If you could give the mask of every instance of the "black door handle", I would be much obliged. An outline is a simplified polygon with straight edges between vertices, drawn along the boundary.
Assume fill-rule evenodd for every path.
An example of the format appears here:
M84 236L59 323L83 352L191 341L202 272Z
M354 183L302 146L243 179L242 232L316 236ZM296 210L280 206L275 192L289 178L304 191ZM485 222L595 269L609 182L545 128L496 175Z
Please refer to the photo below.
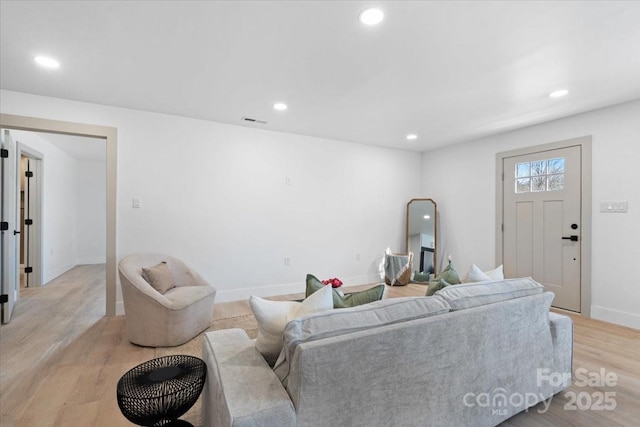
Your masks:
M578 241L578 236L576 235L572 235L568 237L562 237L562 239L566 240L570 240L576 242L574 241Z
M15 235L20 234L20 231L14 230L13 233Z

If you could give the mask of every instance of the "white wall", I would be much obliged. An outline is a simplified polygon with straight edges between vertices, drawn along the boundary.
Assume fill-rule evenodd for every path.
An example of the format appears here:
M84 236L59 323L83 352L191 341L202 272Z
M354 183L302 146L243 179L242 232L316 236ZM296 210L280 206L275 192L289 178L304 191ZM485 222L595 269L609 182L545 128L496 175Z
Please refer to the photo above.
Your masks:
M451 147L422 153L423 194L437 201L440 214L440 253L451 254L458 271L464 275L472 262L485 269L493 268L495 261L495 195L496 153L583 136L591 135L593 147L592 230L592 317L640 329L640 288L634 278L640 255L640 101L635 101L469 142ZM629 201L629 208L626 214L599 213L599 204L604 201Z
M175 255L191 265L218 288L217 302L245 298L251 294L268 295L303 291L305 275L310 272L321 278L339 276L347 285L379 280L377 265L384 250L390 246L395 252L404 249L405 206L408 200L420 196L420 156L413 152L380 148L344 142L262 130L159 114L36 96L1 90L0 110L4 113L116 127L118 132L117 258L139 251L156 251ZM132 197L140 198L142 208L132 209ZM290 257L291 266L284 267L284 257ZM292 185L284 185L288 176Z
M413 197L433 197L439 207L441 263L449 253L463 275L472 262L487 270L495 264L495 154L504 151L588 135L593 137L592 315L597 318L640 328L640 290L630 278L640 256L640 100L425 153L421 157L415 153L274 132L151 113L10 92L0 90L0 110L5 113L118 127L118 158L117 259L136 251L159 251L176 255L195 267L219 289L217 301L246 298L249 294L266 295L302 290L305 273L341 277L349 284L376 280L379 255L388 246L397 251L403 248L405 203ZM598 208L600 201L629 200L628 214L600 214ZM131 209L131 197L140 197L142 208ZM283 267L283 257L291 258L291 267ZM285 177L291 178L292 186L285 185Z
M93 160L78 160L76 170L76 187L77 191L76 222L77 264L102 264L106 262L106 162Z
M76 160L35 133L15 130L10 130L14 139L38 151L43 154L43 185L44 189L42 205L42 229L43 263L42 267L43 283L45 284L76 265L76 200L77 196L76 185Z

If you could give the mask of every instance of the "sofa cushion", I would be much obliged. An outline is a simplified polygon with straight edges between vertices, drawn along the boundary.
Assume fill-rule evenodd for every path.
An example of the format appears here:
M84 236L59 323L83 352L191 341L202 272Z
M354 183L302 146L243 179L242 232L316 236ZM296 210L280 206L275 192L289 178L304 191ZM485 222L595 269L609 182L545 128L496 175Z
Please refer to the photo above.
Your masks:
M534 280L530 276L525 278L507 279L500 281L496 281L480 283L463 284L455 286L448 286L441 290L437 291L435 295L441 297L446 300L454 311L460 310L526 296L542 293L544 289L542 285Z
M160 293L163 294L172 288L176 286L174 278L165 261L163 261L152 267L142 268L142 277L155 289Z
M333 304L331 286L321 290L301 302L285 301L275 301L267 300L254 296L250 296L250 305L258 324L258 333L256 341L256 348L263 356L272 367L280 353L282 346L282 337L283 331L287 323L291 320L301 316L322 310L328 310L333 308Z
M341 295L336 289L332 289L333 293L333 308L347 308L369 303L376 301L381 300L384 294L385 284L381 284L366 290L358 292L354 292L346 295ZM324 285L321 281L309 273L306 278L306 286L305 295L308 297L315 292L326 287L332 288L330 285Z
M169 307L176 310L187 307L195 302L203 299L216 292L215 288L208 286L177 286L165 292L164 297L170 302Z
M442 298L436 296L432 297L408 297L387 299L356 307L313 314L290 321L287 325L284 332L284 342L282 350L274 368L276 374L286 386L286 381L289 371L289 363L297 346L302 343L384 326L396 323L433 316L451 311L449 304Z

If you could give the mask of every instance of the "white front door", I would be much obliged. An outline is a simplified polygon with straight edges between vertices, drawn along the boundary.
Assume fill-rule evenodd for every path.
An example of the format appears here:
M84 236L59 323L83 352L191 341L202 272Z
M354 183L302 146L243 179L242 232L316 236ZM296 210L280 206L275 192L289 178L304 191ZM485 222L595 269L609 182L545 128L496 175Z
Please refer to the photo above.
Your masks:
M1 246L1 254L0 259L1 267L1 288L3 301L2 306L2 324L10 321L14 303L18 296L18 271L19 259L18 255L17 234L18 229L16 201L17 181L16 145L8 130L0 130L2 151L2 175L2 195L0 212L2 217Z
M503 158L503 258L505 277L523 277L530 276L544 285L546 290L556 293L552 306L578 312L581 310L581 157L580 145Z

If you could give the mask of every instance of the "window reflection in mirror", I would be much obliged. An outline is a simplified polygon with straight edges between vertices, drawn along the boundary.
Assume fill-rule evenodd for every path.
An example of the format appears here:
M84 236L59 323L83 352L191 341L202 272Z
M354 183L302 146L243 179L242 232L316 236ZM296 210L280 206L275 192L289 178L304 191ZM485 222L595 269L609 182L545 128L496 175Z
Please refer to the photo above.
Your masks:
M437 206L435 200L424 198L426 199L413 199L409 201L407 205L406 228L406 251L414 253L413 262L413 269L419 273L430 274L436 274L437 232L436 224L437 218Z

